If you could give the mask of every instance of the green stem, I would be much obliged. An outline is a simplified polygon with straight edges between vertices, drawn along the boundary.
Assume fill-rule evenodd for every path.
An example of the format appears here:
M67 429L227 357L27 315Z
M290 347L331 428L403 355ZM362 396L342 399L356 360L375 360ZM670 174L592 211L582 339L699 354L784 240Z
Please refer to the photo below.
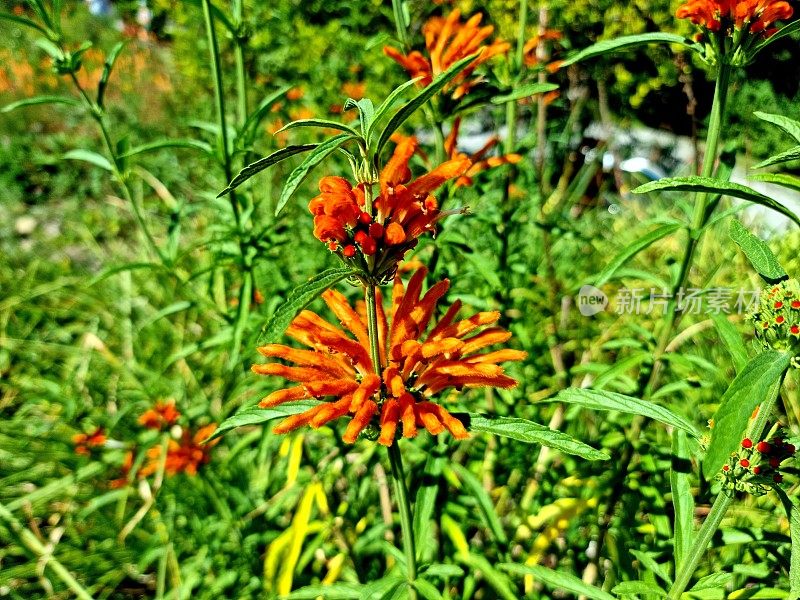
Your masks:
M528 0L520 0L518 18L518 23L517 40L515 52L515 65L517 73L515 79L518 83L523 71L524 61L524 50L527 22L528 4ZM506 154L514 152L516 141L516 132L517 110L518 104L516 100L512 100L506 104L506 124L507 130L504 148Z
M245 41L238 33L234 37L234 52L236 72L237 104L237 114L238 122L240 126L244 124L248 115L247 91L246 82L246 72L244 62L244 53ZM236 0L233 4L232 10L233 14L234 22L241 30L243 18L243 0Z
M388 452L399 512L403 539L403 547L406 559L409 584L408 595L411 600L416 600L417 596L416 591L413 587L417 572L415 543L413 531L411 509L408 491L406 485L402 459L397 439L388 448ZM371 356L376 374L380 372L381 366L378 327L376 286L368 283L365 287L365 294L367 313L368 317L367 322L370 344Z
M412 586L416 578L416 551L412 523L411 509L406 485L401 453L397 442L388 447L388 452L395 489L400 517L403 540L404 553L406 558L408 579L411 584L408 595L411 600L415 600L417 596L416 591Z
M677 600L686 588L695 572L699 563L733 500L733 492L723 489L718 495L697 536L685 560L681 565L674 582L668 593L667 600ZM761 404L756 418L751 425L747 434L752 439L760 439L762 435L780 393L787 372L784 372L770 396Z

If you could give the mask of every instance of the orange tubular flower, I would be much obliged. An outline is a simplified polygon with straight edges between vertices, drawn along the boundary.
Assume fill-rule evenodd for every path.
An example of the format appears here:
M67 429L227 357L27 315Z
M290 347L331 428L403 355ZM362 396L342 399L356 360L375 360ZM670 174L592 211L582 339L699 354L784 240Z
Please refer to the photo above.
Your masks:
M428 173L412 181L408 162L417 150L417 141L409 136L400 140L392 156L380 174L378 195L373 201L373 214L366 212L365 189L362 183L354 187L343 177L326 176L319 183L320 195L309 201L309 210L314 216L314 235L341 257L363 270L367 267L368 257L372 264L369 268L373 276L380 280L392 279L398 263L407 251L417 245L417 238L428 232L432 232L437 221L451 213L440 211L436 199L430 194L446 182L465 174L471 165L470 159L462 154L440 165Z
M96 448L104 446L107 440L107 438L102 427L98 427L91 433L87 434L83 433L75 434L72 438L72 440L75 445L75 453L84 456L90 456L92 448Z
M461 22L459 9L455 9L446 17L431 17L422 28L427 50L428 57L415 50L406 55L391 46L384 47L384 53L403 67L409 74L412 79L419 77L421 86L428 86L433 79L458 61L480 51L480 55L453 81L452 99L457 100L467 94L471 88L480 82L481 78L469 79L477 67L495 56L504 54L510 49L510 44L501 40L495 40L485 45L483 44L493 33L494 29L492 25L481 27L482 14L473 15L466 23Z
M387 318L380 296L377 303L380 368L376 370L371 360L364 303L352 308L341 293L331 290L325 291L323 298L349 334L308 310L301 311L286 333L312 350L302 350L275 343L258 349L266 357L282 359L297 366L272 363L252 365L256 374L280 376L299 384L270 393L259 405L266 408L302 399L327 399L315 407L287 418L274 429L274 433L286 433L304 425L318 428L337 418L351 416L342 440L353 444L361 432L370 427L381 444L390 446L402 430L402 437L414 437L422 426L435 436L447 430L459 440L469 436L462 422L430 399L447 388L482 387L513 388L517 382L506 374L500 363L525 359L525 352L507 349L481 353L484 348L507 341L511 333L493 325L499 318L499 312L478 313L467 319L455 321L462 303L456 301L426 335L438 303L450 286L447 280L434 284L422 295L422 288L427 270L423 267L416 271L406 287L398 277L395 281L391 301L391 322Z
M147 428L159 430L174 425L180 417L181 413L175 408L175 399L169 399L166 401L157 401L154 406L143 413L138 420L139 424Z
M175 475L182 472L192 476L196 474L199 467L209 462L211 458L211 449L218 443L218 439L206 444L202 443L213 434L217 427L214 423L198 429L193 436L187 429L183 434L181 441L170 439L168 443L164 470L169 475ZM139 472L139 477L146 477L158 471L161 460L161 446L154 446L147 451L148 462Z
M679 18L687 18L697 25L711 32L725 31L733 27L738 30L748 29L755 34L763 33L766 37L774 31L768 28L776 22L789 19L793 14L793 10L790 4L784 0L689 0L678 8L676 15Z
M507 164L517 164L522 160L522 156L515 153L499 156L485 157L499 142L498 136L492 136L479 150L468 157L471 165L465 173L456 180L455 185L457 187L472 185L474 176L485 170ZM445 142L445 151L451 159L456 159L466 157L464 153L458 152L457 141L462 117L457 117L454 121L453 126Z

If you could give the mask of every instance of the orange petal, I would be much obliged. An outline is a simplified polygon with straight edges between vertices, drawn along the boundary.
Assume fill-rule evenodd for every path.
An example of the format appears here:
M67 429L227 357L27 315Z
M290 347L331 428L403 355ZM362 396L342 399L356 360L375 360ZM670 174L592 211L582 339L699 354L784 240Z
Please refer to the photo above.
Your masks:
M255 374L266 375L279 376L291 381L302 383L306 383L316 381L325 381L333 379L331 375L319 369L308 367L292 367L278 363L253 364L251 369Z
M383 445L387 446L391 446L394 441L398 422L400 418L400 405L398 401L394 399L388 399L383 405L380 419L381 433L378 442Z
M353 394L352 403L350 407L352 411L358 411L365 401L372 396L380 389L381 383L381 378L373 373L371 373L365 376L358 388Z
M355 414L349 424L342 438L347 443L353 444L361 432L369 423L373 416L377 411L378 407L376 403L371 400L367 400Z
M406 234L402 226L396 222L392 222L385 228L384 239L389 246L397 245L406 241Z
M444 162L429 173L422 176L410 183L407 187L411 194L416 197L425 197L449 180L464 174L472 163L467 157L460 157L458 158Z
M436 414L436 405L430 402L417 402L414 407L414 411L417 418L432 435L437 435L443 432L446 429Z
M269 408L274 407L289 401L304 399L310 397L310 395L303 386L298 386L289 388L277 390L271 393L259 402L259 408Z
M334 396L341 396L353 392L357 389L359 384L355 380L349 379L338 379L340 380L319 381L309 382L304 385L308 393L313 397Z
M316 412L308 423L314 428L318 428L335 419L342 417L348 413L352 400L351 396L346 396L335 402L326 403L318 407Z
M416 418L414 411L415 400L410 393L404 393L398 400L401 412L401 418L403 426L403 437L408 438L414 438L417 434Z

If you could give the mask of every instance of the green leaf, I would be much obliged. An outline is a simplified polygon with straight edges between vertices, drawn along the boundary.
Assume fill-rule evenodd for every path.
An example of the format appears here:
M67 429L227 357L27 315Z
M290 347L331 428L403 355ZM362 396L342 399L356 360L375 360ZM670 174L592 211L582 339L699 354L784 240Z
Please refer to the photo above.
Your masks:
M783 280L788 279L788 275L766 243L751 233L736 219L732 219L729 232L731 238L743 252L756 271L769 283L776 283Z
M714 589L724 587L733 578L733 574L728 572L716 572L701 578L697 582L689 591L691 592L695 592Z
M104 95L114 65L125 44L124 40L123 42L118 42L112 49L105 60L102 74L98 84L97 101L97 105L102 108L104 103Z
M462 465L454 462L451 466L465 486L467 490L477 501L482 513L483 519L499 544L506 544L508 540L499 517L491 500L486 490L478 479Z
M691 475L692 469L691 454L686 433L682 430L676 428L672 435L672 463L670 471L670 485L675 518L674 519L674 539L675 573L679 572L680 568L691 549L695 535L694 528L694 514L695 504L691 487Z
M488 584L493 588L500 598L507 600L518 600L518 596L511 590L511 583L507 577L492 566L486 558L471 553L466 556L460 553L455 556L459 561L470 567L474 572L480 571Z
M318 147L318 144L307 144L305 145L294 145L288 146L277 151L264 158L258 160L243 168L233 179L224 190L223 189L216 197L222 197L238 187L255 175L273 165L295 155L312 150Z
M158 140L134 147L119 155L125 158L165 148L186 148L195 149L210 155L213 151L212 147L207 143L199 140L189 138L187 139L166 139Z
M629 551L641 564L647 571L651 572L660 578L669 586L671 586L673 582L671 578L664 568L664 566L656 562L654 558L651 555L644 552L633 549Z
M351 275L352 271L346 268L333 268L322 272L316 275L308 281L293 289L285 301L275 312L262 329L258 343L274 343L279 339L299 311L305 308L308 304L331 286Z
M362 584L344 583L336 583L329 585L322 585L322 584L307 586L294 591L287 595L280 597L286 600L315 600L319 597L323 597L327 600L358 600L362 597L361 594Z
M374 106L371 100L366 98L357 101L350 98L348 98L344 106L344 110L348 110L355 107L358 111L361 130L365 140L375 115L375 111Z
M768 197L746 186L713 178L694 176L696 177L673 178L663 178L654 182L650 182L635 189L633 193L642 194L657 191L681 191L711 193L719 193L729 196L740 198L766 207L785 215L800 226L800 218L787 208Z
M455 63L446 71L442 73L430 84L424 88L410 101L399 109L392 117L379 136L375 152L376 157L380 155L381 151L392 135L411 115L464 70L467 66L473 62L478 55L476 53L460 60Z
M349 126L335 121L323 119L302 119L289 123L275 133L274 136L287 130L302 127L309 127L328 128L346 132L354 136L358 136L357 131Z
M800 177L795 176L783 173L762 173L750 175L750 179L778 185L797 191L800 191Z
M777 164L799 160L800 160L800 144L788 150L773 156L753 166L754 169L758 169Z
M702 50L702 46L690 39L674 34L658 32L618 37L614 39L601 41L580 51L576 54L566 59L561 66L568 66L575 63L622 50L644 45L656 43L679 44L697 51Z
M442 600L443 596L442 595L433 584L423 579L416 579L413 583L413 587L419 592L421 596L427 600Z
M513 101L556 90L560 87L556 84L552 83L541 83L537 82L524 85L500 96L497 96L491 99L492 104L498 105Z
M767 350L753 358L737 376L723 396L714 418L714 425L711 431L711 439L703 464L703 470L708 478L715 476L733 451L738 448L755 408L763 403L773 393L777 393L777 385L788 368L791 360L791 355L773 350Z
M773 488L781 501L786 512L790 527L791 550L789 574L790 585L789 598L795 600L800 597L800 508L786 493L780 486L774 484Z
M772 43L800 31L800 20L796 20L782 27L776 32L766 39L756 45L753 51L754 55L758 53Z
M753 115L764 121L774 124L793 137L796 141L800 142L800 121L798 121L782 115L773 114L756 111Z
M531 575L539 582L555 590L562 592L566 591L576 595L582 595L595 600L615 600L613 596L602 590L584 582L579 578L571 574L556 571L535 565L522 565L514 563L501 563L498 568L520 576Z
M710 317L714 322L723 344L733 360L737 374L745 368L749 359L746 347L740 334L732 322L722 313L711 313Z
M44 38L40 38L35 41L35 45L41 49L51 57L55 61L59 61L64 58L64 54L58 46L48 39Z
M435 548L435 542L432 537L430 524L436 504L441 478L442 467L445 462L444 457L433 454L428 455L415 497L413 516L413 525L414 535L417 545L418 559L424 559L426 550Z
M105 157L95 152L83 149L75 149L63 154L63 159L77 160L84 161L104 169L110 172L114 172L114 168L110 161Z
M442 579L449 578L463 577L464 573L463 569L454 564L438 563L434 563L429 565L424 565L420 567L419 572L429 577L438 578Z
M334 151L348 141L355 139L355 136L348 134L340 134L330 138L319 144L289 176L286 181L283 188L275 210L275 215L277 216L302 182L308 175L313 168Z
M361 591L359 596L359 600L387 600L393 597L395 591L402 585L406 583L406 579L397 568L390 573L380 579L361 585ZM328 597L323 593L322 598Z
M33 21L24 17L18 16L12 13L4 12L0 12L0 19L4 19L24 26L32 28L38 31L43 34L48 35L48 31Z
M233 429L244 426L257 425L273 420L286 417L304 412L320 404L320 401L310 400L301 400L290 402L276 407L263 409L255 407L242 410L228 418L220 424L211 437L205 441L210 441L223 435Z
M392 91L375 111L373 117L372 121L369 125L365 137L370 140L373 130L392 108L397 101L405 92L419 81L422 77L418 77L402 84Z
M4 113L10 112L19 108L30 106L46 104L63 104L73 106L81 106L81 102L74 98L62 96L44 95L23 99L9 104L3 107L0 111Z
M641 237L622 250L605 268L598 276L594 284L596 287L600 287L610 279L618 269L627 263L631 258L657 241L676 231L683 226L679 224L666 224Z
M475 432L483 432L510 438L523 442L544 445L568 454L576 455L589 460L607 460L610 456L602 451L597 450L564 433L534 422L519 418L501 417L489 417L474 413L465 414L453 414L463 421L468 430Z
M288 85L279 89L266 97L261 101L256 109L247 117L238 134L237 138L247 137L248 132L253 132L263 118L270 110L275 103L287 93L293 87Z
M608 391L579 388L569 388L560 392L553 400L578 405L595 410L614 411L644 416L685 431L695 437L699 437L697 428L685 418L675 414L666 408L654 403L617 393Z
M617 585L611 590L614 594L621 595L655 595L661 597L666 597L667 593L661 588L655 584L642 581L627 581Z

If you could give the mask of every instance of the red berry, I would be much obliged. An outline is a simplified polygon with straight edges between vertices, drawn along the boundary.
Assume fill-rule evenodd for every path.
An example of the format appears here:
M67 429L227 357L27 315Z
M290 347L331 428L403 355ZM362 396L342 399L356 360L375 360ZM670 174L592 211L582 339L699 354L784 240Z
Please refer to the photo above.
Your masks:
M781 483L783 480L783 478L781 474L775 474L773 477L774 482L777 483Z
M767 454L771 451L772 447L769 443L764 441L760 441L757 445L756 448L758 452L763 454Z
M753 469L753 473L757 475L761 473L761 467L759 466L755 466Z
M749 438L745 438L742 442L741 444L743 448L748 449L752 448L753 444L751 440Z
M777 309L779 309L783 307L783 302L779 301L776 301L774 304L774 308Z
M750 464L748 459L741 459L739 465L745 468L748 468Z
M383 238L384 232L384 227L379 223L372 223L369 227L369 236L377 240Z
M351 258L355 256L356 252L356 247L352 245L348 245L344 247L342 251L343 255L347 258Z
M362 211L359 216L358 219L360 223L364 224L368 224L372 222L372 216L368 213L364 211Z

